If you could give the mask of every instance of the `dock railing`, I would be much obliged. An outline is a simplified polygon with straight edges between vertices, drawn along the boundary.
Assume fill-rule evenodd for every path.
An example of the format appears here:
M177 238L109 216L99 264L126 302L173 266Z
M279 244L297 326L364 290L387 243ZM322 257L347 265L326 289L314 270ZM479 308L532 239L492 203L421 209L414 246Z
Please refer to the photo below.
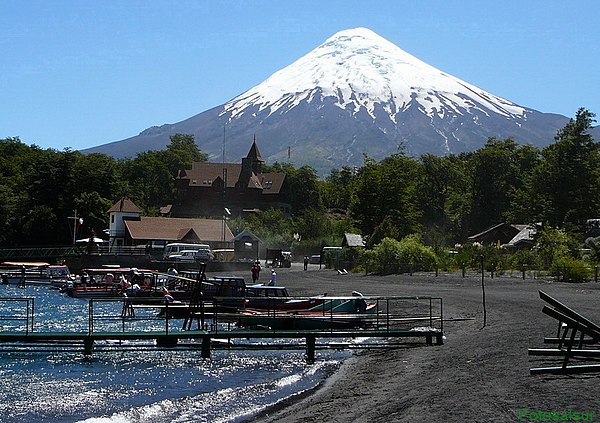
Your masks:
M34 331L34 318L35 298L0 298L0 331L23 331L27 334Z
M328 297L261 299L262 308L250 308L257 298L243 298L219 297L198 304L170 303L161 298L89 299L87 306L87 326L83 315L79 325L71 326L69 331L61 330L61 325L50 325L56 329L34 332L34 303L32 298L6 299L0 319L8 323L0 326L0 342L3 346L0 352L21 351L63 351L67 348L89 355L95 350L169 349L173 348L199 350L203 358L210 358L212 348L243 349L294 349L305 348L307 361L314 361L315 351L324 349L387 348L401 348L423 337L428 345L443 345L443 298L436 297ZM300 308L306 302L313 307L293 310L294 300ZM42 321L38 326L47 327L46 322Z
M162 331L166 334L194 329L216 334L226 333L237 327L258 328L274 332L282 330L307 329L318 331L334 331L351 328L360 329L366 336L370 332L388 332L424 328L443 331L443 298L425 296L359 297L334 296L328 297L287 297L285 304L280 297L262 297L260 309L251 307L256 298L238 297L217 297L199 304L171 303L159 298L133 298L89 299L87 328L82 327L80 331L89 335L100 332ZM0 331L15 331L28 333L34 331L34 298L0 298L2 309L0 316ZM310 308L290 309L295 300L302 307L303 302L313 301Z

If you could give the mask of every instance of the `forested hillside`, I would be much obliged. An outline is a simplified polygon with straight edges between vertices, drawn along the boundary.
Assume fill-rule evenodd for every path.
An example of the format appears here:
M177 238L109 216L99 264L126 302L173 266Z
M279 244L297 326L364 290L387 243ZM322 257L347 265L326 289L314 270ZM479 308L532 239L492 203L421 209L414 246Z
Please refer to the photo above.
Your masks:
M543 149L520 145L511 139L489 139L484 147L474 152L442 157L427 155L415 159L402 152L378 161L365 156L363 166L335 169L323 180L319 179L315 170L307 166L298 168L286 163L273 163L267 168L286 171L291 190L292 216L284 216L278 211L268 211L249 219L234 218L229 223L234 232L248 227L273 244L290 246L294 242L304 242L314 246L339 243L344 232L354 231L366 236L371 247L387 237L399 240L410 234L418 234L426 245L448 246L465 240L467 236L500 222L525 223L542 223L550 227L560 228L582 240L586 219L600 218L600 147L588 133L595 115L581 108L574 118L556 135L555 142ZM107 209L122 196L128 196L149 215L156 214L160 207L174 200L174 179L178 171L193 162L206 160L206 155L197 148L192 135L172 135L168 150L143 152L131 159L115 159L103 154L84 154L69 150L59 151L27 145L18 138L0 139L0 246L68 244L72 242L74 210L83 218L83 224L78 230L78 236L89 236L92 231L101 236L108 223Z

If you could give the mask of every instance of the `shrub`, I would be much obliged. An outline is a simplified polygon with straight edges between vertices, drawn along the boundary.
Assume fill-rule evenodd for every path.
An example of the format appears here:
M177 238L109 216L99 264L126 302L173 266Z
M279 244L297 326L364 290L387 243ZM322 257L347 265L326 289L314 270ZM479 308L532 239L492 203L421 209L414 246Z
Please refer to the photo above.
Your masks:
M578 246L577 242L562 229L546 228L541 231L536 244L536 248L538 253L539 263L543 268L551 268L559 259L570 257L570 252L576 250Z
M422 244L418 235L414 234L402 239L399 243L398 258L401 265L408 266L408 271L429 271L435 268L437 261L437 256L432 248Z
M564 281L569 282L574 282L576 283L588 281L591 277L591 271L588 265L588 263L582 260L569 257L561 257L554 260L550 269L552 274Z
M385 238L371 250L365 252L366 261L368 269L377 273L387 274L417 271L428 271L433 269L437 262L437 258L432 248L423 245L420 241L417 235L410 235L398 241L391 238Z

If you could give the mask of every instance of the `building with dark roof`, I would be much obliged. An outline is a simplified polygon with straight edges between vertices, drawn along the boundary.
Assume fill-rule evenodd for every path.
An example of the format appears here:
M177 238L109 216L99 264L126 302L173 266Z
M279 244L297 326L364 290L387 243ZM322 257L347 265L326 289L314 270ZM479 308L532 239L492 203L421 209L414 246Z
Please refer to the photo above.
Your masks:
M262 173L262 168L264 161L254 140L247 157L242 158L241 163L216 163L194 162L190 169L180 170L176 180L177 198L170 211L171 216L183 218L198 217L222 217L225 213L238 216L245 212L270 209L281 209L286 213L290 211L289 196L285 173L275 172Z
M109 244L110 248L160 243L165 244L171 242L199 243L208 244L213 248L223 248L230 247L233 242L233 235L225 220L221 219L210 219L150 217L141 216L141 209L127 198L123 198L110 208L108 212L110 216L109 232L110 238Z

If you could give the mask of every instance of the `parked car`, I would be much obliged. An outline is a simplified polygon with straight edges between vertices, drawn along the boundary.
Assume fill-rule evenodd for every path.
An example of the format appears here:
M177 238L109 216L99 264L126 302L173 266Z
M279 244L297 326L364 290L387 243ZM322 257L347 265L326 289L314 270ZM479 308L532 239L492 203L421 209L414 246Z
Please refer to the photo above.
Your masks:
M320 264L321 260L321 256L319 255L311 255L309 261L310 264Z
M169 255L167 260L178 261L194 261L196 260L195 255L197 252L196 250L183 250L178 253Z
M214 254L208 249L201 249L197 251L196 251L194 255L195 260L197 261L201 261L205 262L206 261L210 261L214 259Z
M214 254L208 249L202 249L198 250L184 250L176 254L169 255L168 259L174 261L210 261L214 259Z

